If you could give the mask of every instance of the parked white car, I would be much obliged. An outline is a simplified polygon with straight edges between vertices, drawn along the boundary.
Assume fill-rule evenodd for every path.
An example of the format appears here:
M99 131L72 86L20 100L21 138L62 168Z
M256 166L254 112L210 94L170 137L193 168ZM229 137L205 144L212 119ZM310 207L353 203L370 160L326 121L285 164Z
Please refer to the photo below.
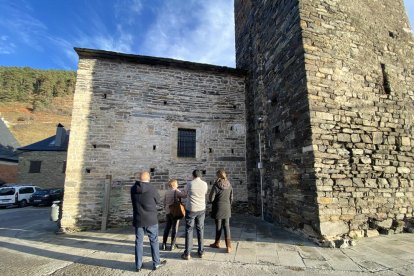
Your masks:
M29 204L29 200L30 198L33 193L42 189L38 187L31 185L17 185L15 186L9 186L0 188L0 207L5 207L13 205L17 205L20 207L24 207Z

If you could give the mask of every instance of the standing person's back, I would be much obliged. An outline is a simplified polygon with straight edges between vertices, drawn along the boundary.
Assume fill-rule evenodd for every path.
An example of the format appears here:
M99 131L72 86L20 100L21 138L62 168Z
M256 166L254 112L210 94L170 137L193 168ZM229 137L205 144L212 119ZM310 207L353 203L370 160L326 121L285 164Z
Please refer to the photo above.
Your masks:
M152 269L155 270L165 265L166 260L161 261L160 259L158 239L158 227L157 206L160 202L160 197L158 192L150 183L150 175L147 171L140 174L136 173L136 177L140 176L140 180L135 182L130 191L133 210L133 225L135 228L135 263L136 271L138 272L142 269L143 245L144 234L147 234L150 242L153 265Z
M171 245L170 249L171 251L175 248L177 248L176 241L176 235L178 231L179 223L179 219L174 217L170 212L170 207L175 201L180 201L182 197L185 197L178 188L178 184L177 180L173 179L168 182L169 190L165 192L164 199L164 205L166 216L166 225L164 230L162 248L165 251L167 247L166 245L169 233L172 228L171 241Z
M186 210L186 214L185 218L186 222L185 237L185 250L181 257L186 260L189 260L191 257L191 252L193 241L193 233L194 223L196 228L198 243L198 256L202 259L204 252L204 224L206 204L206 196L208 188L207 183L201 179L201 172L198 170L194 170L192 174L193 174L193 180L186 185L185 191L187 195Z
M150 184L145 182L137 181L131 188L131 197L133 208L133 227L145 227L153 225L158 224L157 211L157 205L160 201L160 197L157 190Z
M207 183L199 178L198 176L197 178L193 179L188 185L187 183L186 192L187 194L186 209L193 212L202 211L206 209L206 195L208 188Z
M224 230L225 240L228 254L232 251L230 231L230 222L229 222L231 215L231 206L233 199L233 190L231 185L224 170L225 169L219 169L216 174L217 178L210 192L209 199L212 204L212 208L211 217L215 220L216 230L215 242L209 245L214 248L220 248L220 238L222 230Z

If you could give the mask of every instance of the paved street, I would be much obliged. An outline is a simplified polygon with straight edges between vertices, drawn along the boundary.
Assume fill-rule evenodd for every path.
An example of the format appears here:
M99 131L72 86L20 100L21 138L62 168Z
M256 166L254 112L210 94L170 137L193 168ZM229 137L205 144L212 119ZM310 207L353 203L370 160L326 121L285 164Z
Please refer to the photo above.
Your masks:
M414 234L404 234L369 238L358 241L355 247L343 249L335 249L321 248L297 236L265 222L255 217L238 215L232 219L232 232L234 241L232 254L226 254L224 249L212 249L207 247L205 256L202 260L196 257L189 261L184 261L179 258L184 244L184 226L180 226L179 250L171 252L162 252L162 258L167 259L167 266L154 272L150 271L151 263L148 241L145 239L145 248L144 269L138 274L145 275L290 275L414 275ZM40 208L29 207L21 209L0 209L0 275L135 275L133 261L134 239L132 227L110 230L104 233L97 231L60 235L53 234L57 228L55 224L49 221L50 208L46 207ZM214 225L212 219L206 219L206 246L213 241ZM161 232L164 225L160 224Z

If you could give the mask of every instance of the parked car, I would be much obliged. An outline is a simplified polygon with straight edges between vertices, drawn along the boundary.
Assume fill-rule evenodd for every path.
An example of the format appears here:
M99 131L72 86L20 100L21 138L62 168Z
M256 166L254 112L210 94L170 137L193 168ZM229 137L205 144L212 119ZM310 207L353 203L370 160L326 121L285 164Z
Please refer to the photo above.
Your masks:
M53 201L60 200L64 199L63 198L63 189L44 189L34 192L30 198L30 202L33 206L46 205L52 205Z
M5 207L14 205L18 205L20 207L24 207L29 204L29 200L32 194L37 191L42 190L39 187L31 185L15 185L13 186L9 186L0 188L0 207Z

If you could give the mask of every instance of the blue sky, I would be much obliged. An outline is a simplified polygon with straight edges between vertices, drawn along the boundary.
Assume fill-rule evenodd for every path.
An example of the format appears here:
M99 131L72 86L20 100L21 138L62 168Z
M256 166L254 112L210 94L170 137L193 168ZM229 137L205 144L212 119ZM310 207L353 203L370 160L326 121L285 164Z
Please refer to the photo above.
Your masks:
M77 66L77 56L72 47L81 47L172 58L235 67L233 0L0 0L0 66L25 66L44 69L64 69L75 70ZM414 24L414 0L404 0L413 26Z

